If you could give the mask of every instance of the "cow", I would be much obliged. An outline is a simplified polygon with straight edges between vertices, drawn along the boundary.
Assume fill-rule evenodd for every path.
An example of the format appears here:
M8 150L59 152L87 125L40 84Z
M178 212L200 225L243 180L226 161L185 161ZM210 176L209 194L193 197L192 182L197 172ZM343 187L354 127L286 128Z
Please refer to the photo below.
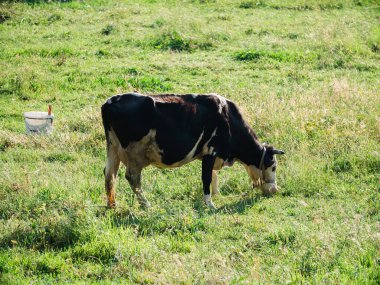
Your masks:
M230 166L236 161L243 165L253 182L254 187L261 186L262 192L267 195L277 192L276 175L276 154L284 154L284 151L276 149L272 146L260 143L257 136L243 118L236 104L217 94L208 94L204 95L194 94L179 95L171 94L162 94L148 96L136 93L128 93L110 97L101 107L101 111L107 146L107 160L104 172L108 207L115 207L115 184L120 161L126 166L125 176L142 207L150 207L141 187L141 173L144 168L150 165L154 165L160 168L170 168L179 167L196 159L202 160L202 176L204 199L206 205L211 208L215 208L210 191L210 184L214 195L219 193L217 185L217 171L224 166Z

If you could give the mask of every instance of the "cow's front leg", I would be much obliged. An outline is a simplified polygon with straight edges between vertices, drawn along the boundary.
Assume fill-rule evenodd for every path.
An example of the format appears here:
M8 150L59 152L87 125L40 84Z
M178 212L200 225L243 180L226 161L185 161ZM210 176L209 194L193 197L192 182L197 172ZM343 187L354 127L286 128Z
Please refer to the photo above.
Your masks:
M145 208L149 208L151 206L150 204L143 194L143 192L141 188L141 175L142 169L143 168L139 167L128 166L126 170L126 174L125 176L129 183L133 191L134 192L141 207Z
M212 172L212 183L211 181L212 193L214 195L219 195L220 193L218 187L218 179L217 172L218 171L214 170Z
M215 209L215 206L212 201L210 191L210 186L212 179L213 166L215 161L215 157L210 155L207 155L203 157L202 162L202 178L204 195L204 199L207 206L211 208Z

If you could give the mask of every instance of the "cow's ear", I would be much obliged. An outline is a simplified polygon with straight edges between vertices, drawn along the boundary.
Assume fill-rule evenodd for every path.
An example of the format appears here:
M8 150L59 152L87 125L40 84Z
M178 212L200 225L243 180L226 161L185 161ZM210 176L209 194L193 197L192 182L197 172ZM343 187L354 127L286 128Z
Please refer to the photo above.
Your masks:
M282 155L286 153L285 152L281 150L273 149L273 153L276 154Z

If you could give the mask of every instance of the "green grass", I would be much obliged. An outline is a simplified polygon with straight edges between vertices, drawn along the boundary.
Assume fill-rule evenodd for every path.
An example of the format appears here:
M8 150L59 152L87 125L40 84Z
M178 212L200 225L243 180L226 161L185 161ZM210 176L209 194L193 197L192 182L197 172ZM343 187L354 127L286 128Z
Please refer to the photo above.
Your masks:
M219 1L98 1L5 1L0 6L0 283L9 284L91 284L379 284L380 280L380 168L379 125L380 103L379 2L375 0ZM215 198L216 211L207 210L202 201L200 162L195 162L178 169L165 170L149 167L143 173L143 187L153 207L147 211L140 210L124 177L124 167L119 173L116 210L107 210L104 186L105 141L100 116L100 106L111 95L134 90L151 94L159 92L194 93L217 92L236 102L262 141L270 142L287 153L279 158L278 175L279 193L269 198L252 189L243 168L239 165L220 171L219 182L222 195ZM26 136L22 113L31 110L45 110L50 103L53 107L55 131L50 137Z

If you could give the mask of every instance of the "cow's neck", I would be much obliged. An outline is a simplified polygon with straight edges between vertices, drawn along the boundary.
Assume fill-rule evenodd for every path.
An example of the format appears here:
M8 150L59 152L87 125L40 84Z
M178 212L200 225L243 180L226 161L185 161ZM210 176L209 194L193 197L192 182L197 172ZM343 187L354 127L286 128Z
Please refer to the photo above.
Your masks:
M252 129L245 123L235 123L231 125L231 133L232 137L231 140L232 156L247 165L254 165L259 168L260 161L262 154L263 150L263 146L258 140Z

